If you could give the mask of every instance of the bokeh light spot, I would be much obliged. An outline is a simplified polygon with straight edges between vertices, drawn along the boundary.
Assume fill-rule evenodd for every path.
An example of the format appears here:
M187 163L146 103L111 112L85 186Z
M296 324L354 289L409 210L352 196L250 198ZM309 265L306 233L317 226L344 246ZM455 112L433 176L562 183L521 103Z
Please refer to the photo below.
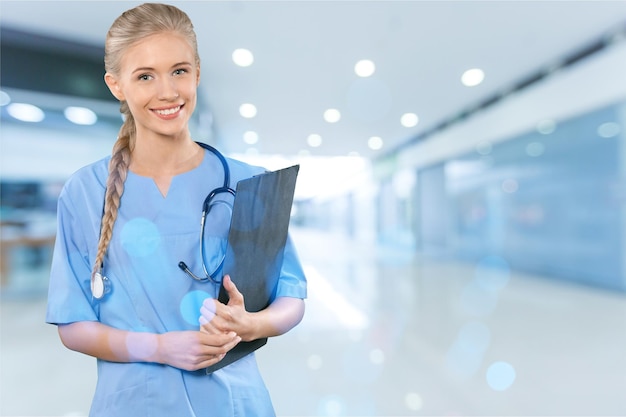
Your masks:
M199 319L201 315L200 310L203 304L204 300L211 297L208 293L200 290L195 290L186 294L182 299L180 303L180 312L185 321L191 325L199 327Z
M502 182L502 190L506 193L510 194L514 193L518 190L519 186L518 182L514 179L507 179Z
M155 353L158 347L158 343L156 335L134 332L130 332L126 339L126 345L131 358L141 361L147 361Z
M530 142L526 147L526 154L532 157L537 157L543 155L543 154L545 150L545 146L543 143L539 142Z
M156 225L150 220L143 218L135 218L124 224L120 236L122 246L127 253L131 256L140 257L145 257L153 254L161 242L161 235Z
M505 391L513 384L516 378L516 373L513 366L506 362L496 362L489 366L486 375L486 379L489 386L496 391Z
M600 137L606 138L610 138L616 136L621 132L621 128L619 124L612 122L608 122L602 124L598 127L597 132Z
M319 416L339 416L344 415L346 407L343 399L337 396L331 396L324 398L322 398L319 404Z
M313 354L308 357L307 361L307 365L309 369L314 370L318 370L322 367L323 363L322 357L321 356L316 354Z
M417 393L413 392L410 392L406 394L405 399L405 404L409 410L414 411L418 411L422 409L423 407L423 401L421 396Z
M477 153L484 156L488 155L492 152L492 148L493 148L491 143L486 141L481 141L483 142L478 143L475 148Z
M541 121L537 124L536 129L540 134L547 135L553 133L556 129L556 122L550 119L546 119Z

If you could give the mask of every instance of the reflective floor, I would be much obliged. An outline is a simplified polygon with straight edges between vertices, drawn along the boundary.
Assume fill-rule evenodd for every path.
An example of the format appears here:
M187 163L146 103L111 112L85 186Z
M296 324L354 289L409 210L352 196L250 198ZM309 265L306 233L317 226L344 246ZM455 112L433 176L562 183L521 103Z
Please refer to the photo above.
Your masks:
M351 241L342 236L297 229L292 232L310 281L307 313L301 325L288 334L272 340L256 354L279 416L514 416L626 416L626 295L517 273L508 273L507 269L440 262L422 258L403 248L379 248L367 243ZM0 416L86 416L95 382L95 360L65 349L59 342L55 327L43 324L45 307L45 273L16 273L3 292L1 307L1 342Z

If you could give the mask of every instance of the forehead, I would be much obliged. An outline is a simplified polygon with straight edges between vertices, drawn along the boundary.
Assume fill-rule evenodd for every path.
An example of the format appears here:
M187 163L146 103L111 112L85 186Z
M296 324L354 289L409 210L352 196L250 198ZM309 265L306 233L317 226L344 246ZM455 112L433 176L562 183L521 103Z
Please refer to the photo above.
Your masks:
M153 68L168 67L183 62L195 63L195 54L191 45L184 37L177 33L171 32L163 32L143 38L131 45L123 54L121 63L123 69L132 71L136 68Z

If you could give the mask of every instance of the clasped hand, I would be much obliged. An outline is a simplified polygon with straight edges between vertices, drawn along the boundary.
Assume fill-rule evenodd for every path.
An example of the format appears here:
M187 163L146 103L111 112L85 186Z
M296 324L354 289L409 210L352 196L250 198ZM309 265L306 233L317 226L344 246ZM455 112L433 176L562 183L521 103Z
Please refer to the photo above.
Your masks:
M224 304L215 299L210 298L205 300L200 310L201 316L199 320L201 325L200 330L208 334L227 334L233 332L244 341L249 341L255 339L251 313L247 312L245 308L244 297L238 290L228 275L223 278L223 285L229 296L229 302Z
M196 370L208 367L222 360L226 354L242 340L252 340L253 335L251 313L246 312L243 297L229 277L224 276L224 286L230 298L228 304L224 304L214 299L206 299L203 304L199 321L200 326L199 331L168 332L160 335L163 343L165 358L163 362L184 370Z

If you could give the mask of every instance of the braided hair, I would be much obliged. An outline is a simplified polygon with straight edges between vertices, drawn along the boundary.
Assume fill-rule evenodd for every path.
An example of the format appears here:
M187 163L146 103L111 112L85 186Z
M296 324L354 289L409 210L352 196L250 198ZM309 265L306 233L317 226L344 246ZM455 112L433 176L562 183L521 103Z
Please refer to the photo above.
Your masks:
M120 74L122 57L128 49L139 41L155 34L166 32L174 32L181 35L188 41L195 53L196 66L200 64L196 36L193 25L187 14L175 7L170 5L154 3L146 3L125 12L116 19L106 35L104 63L106 72L116 76ZM120 205L132 153L136 138L136 128L133 116L126 101L121 101L120 111L124 117L124 121L112 150L112 156L109 163L104 206L96 258L92 269L91 280L93 284L96 273L100 272L110 242L112 238L113 229Z

